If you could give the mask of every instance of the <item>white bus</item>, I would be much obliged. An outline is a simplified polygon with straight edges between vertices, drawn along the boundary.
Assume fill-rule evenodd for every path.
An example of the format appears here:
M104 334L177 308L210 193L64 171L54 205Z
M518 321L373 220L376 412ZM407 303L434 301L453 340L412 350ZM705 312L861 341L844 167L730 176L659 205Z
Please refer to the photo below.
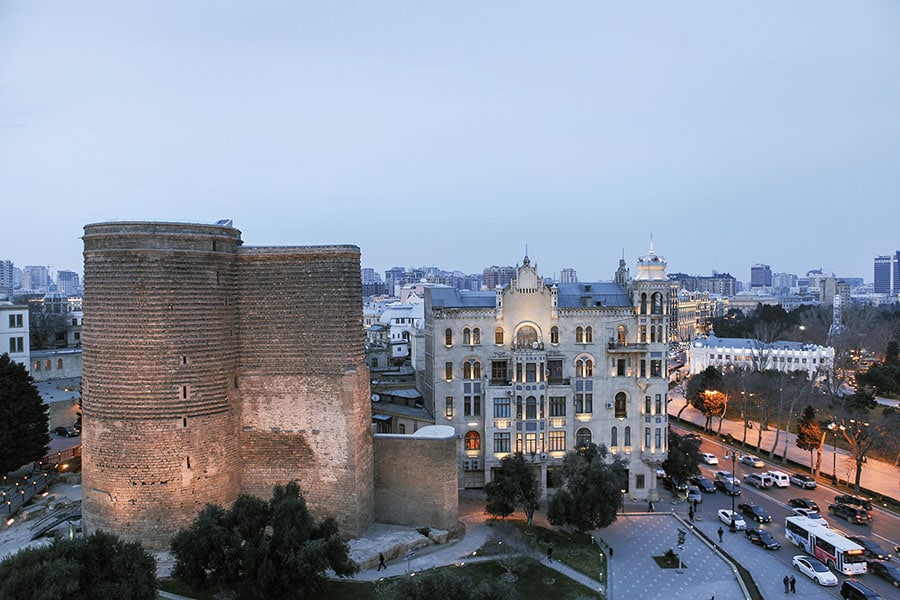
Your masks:
M867 566L863 547L849 540L838 532L822 524L820 520L811 519L799 516L793 516L785 518L785 535L788 540L817 558L830 567L846 575L858 575L867 573Z

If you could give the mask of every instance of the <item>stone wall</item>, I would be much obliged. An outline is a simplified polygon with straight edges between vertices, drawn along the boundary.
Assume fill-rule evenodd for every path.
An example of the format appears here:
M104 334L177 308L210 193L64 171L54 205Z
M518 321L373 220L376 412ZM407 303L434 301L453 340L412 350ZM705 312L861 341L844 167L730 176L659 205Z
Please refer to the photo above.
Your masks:
M374 434L375 476L375 519L379 522L450 530L456 528L458 521L458 499L456 445L456 437L452 428L445 426L432 426L421 429L413 435Z

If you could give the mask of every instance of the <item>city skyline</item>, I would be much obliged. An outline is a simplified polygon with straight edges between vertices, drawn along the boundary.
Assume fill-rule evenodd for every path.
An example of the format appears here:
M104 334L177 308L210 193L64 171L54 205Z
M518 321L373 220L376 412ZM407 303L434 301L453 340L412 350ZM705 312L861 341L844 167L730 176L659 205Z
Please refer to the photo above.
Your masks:
M392 267L425 265L476 273L491 264L517 265L527 251L545 277L572 266L582 280L610 280L621 255L631 267L648 250L650 236L671 271L707 275L716 270L746 281L754 263L803 276L809 269L832 269L837 276L873 279L873 258L900 248L892 215L900 192L900 123L899 5L892 2L765 2L741 7L696 1L634 5L576 2L557 7L535 2L439 5L399 1L375 5L263 2L252 6L163 2L140 7L100 0L77 4L0 2L0 187L6 224L0 258L80 272L83 225L113 220L214 222L231 218L249 245L358 244L364 265L382 273Z

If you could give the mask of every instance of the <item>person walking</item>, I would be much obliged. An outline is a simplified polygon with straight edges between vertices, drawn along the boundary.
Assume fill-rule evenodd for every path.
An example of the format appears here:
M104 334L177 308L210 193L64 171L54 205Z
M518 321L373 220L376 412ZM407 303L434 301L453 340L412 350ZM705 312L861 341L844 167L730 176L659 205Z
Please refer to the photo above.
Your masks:
M547 548L547 558L548 562L552 562L552 558L553 546L551 543Z
M790 581L788 575L785 575L783 579L784 593L787 594L789 593Z
M796 580L793 574L790 578L790 592L792 593L796 593Z
M717 531L719 542L720 543L722 543L723 539L723 534L724 532L721 526L720 526Z
M692 505L689 509L689 519L692 523L694 521L695 511L693 506Z
M379 571L383 568L385 569L387 568L383 554L384 553L379 553L379 562L378 566L377 571Z

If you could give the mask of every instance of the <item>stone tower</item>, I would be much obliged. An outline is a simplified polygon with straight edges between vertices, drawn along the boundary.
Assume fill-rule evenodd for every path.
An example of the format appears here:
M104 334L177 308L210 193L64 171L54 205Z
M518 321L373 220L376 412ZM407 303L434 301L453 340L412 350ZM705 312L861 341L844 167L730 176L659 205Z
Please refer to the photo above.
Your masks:
M337 517L344 533L356 535L372 523L373 488L368 375L364 361L359 250L356 246L246 248L229 221L213 225L174 223L127 222L86 225L83 239L85 263L83 401L83 509L86 534L101 528L160 548L208 502L227 506L242 492L268 498L274 485L298 480L312 511Z

